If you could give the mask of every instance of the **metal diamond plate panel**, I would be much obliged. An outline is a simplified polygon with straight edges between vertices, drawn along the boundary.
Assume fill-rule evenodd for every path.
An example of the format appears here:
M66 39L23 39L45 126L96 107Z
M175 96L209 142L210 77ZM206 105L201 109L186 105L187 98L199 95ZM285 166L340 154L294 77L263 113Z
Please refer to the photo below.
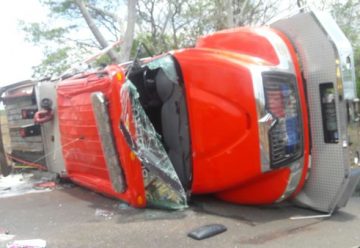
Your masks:
M335 62L339 55L334 44L330 39L325 30L319 25L318 20L313 13L301 13L293 17L275 22L272 27L279 30L288 36L295 46L301 61L306 82L307 91L310 115L312 147L311 162L312 166L309 177L302 192L296 197L296 202L314 209L326 212L331 212L335 209L342 194L345 190L348 182L347 178L350 170L347 154L347 148L343 146L343 141L346 141L346 118L340 116L346 116L345 100L343 100L342 93L338 91ZM324 138L320 93L320 84L329 82L334 83L337 120L339 132L339 139L338 143L325 143Z

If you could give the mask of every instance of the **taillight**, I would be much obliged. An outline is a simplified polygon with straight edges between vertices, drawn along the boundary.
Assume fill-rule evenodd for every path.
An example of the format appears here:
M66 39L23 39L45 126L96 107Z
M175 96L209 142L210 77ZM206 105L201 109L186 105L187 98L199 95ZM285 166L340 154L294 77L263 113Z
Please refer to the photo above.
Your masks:
M19 135L23 138L27 137L26 136L26 132L25 128L20 128L19 131Z
M266 110L271 113L276 120L276 122L269 131L270 151L270 160L272 169L288 165L291 162L298 158L302 155L302 131L300 109L295 78L291 75L279 73L275 74L268 73L263 75L263 81L266 103Z

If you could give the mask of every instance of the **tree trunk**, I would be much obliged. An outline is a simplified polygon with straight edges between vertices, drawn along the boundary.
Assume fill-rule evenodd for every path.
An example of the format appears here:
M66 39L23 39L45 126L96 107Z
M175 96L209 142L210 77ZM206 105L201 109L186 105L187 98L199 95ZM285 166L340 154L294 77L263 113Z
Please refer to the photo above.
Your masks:
M175 22L175 18L174 15L172 15L171 20L171 24L173 32L173 47L176 49L178 49L179 44L178 43L177 31ZM171 13L170 11L169 13Z
M128 8L127 25L124 37L123 38L123 43L121 47L120 56L119 55L120 62L124 62L129 60L130 58L131 50L133 42L134 37L134 33L136 18L136 8L137 0L128 0Z
M235 26L234 23L233 11L232 4L232 0L225 0L224 3L225 6L224 7L225 12L226 16L225 19L226 17L226 27L229 28L233 28Z
M97 27L86 7L83 1L84 0L75 0L75 3L78 7L88 26L91 31L96 39L99 43L102 48L108 47L108 43L100 31ZM119 63L119 57L115 50L111 49L108 53L113 63Z

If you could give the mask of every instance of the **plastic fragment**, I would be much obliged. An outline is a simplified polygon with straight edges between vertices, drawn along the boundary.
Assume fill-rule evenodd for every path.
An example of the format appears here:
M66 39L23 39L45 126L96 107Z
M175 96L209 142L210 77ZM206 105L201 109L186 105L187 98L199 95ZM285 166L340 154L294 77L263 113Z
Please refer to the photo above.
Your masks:
M12 242L7 245L7 248L46 248L46 241L41 239L34 239L30 240L16 240Z
M224 225L220 224L212 224L203 226L200 227L195 229L188 233L188 236L194 239L199 240L205 239L216 235L226 231L227 229Z
M56 187L56 183L54 182L44 182L42 183L38 183L34 185L34 188L37 189L54 189Z

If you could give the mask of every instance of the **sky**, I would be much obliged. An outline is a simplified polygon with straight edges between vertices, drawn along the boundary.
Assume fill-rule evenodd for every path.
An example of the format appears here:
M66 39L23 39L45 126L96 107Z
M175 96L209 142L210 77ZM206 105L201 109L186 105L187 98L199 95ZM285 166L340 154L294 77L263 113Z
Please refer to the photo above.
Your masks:
M44 20L46 17L46 10L43 9L37 0L13 0L9 1L2 1L0 8L0 53L1 57L0 62L0 86L24 80L31 79L32 71L31 67L40 63L41 62L42 54L41 49L25 41L25 36L18 25L18 21L22 20L26 22L36 22Z

